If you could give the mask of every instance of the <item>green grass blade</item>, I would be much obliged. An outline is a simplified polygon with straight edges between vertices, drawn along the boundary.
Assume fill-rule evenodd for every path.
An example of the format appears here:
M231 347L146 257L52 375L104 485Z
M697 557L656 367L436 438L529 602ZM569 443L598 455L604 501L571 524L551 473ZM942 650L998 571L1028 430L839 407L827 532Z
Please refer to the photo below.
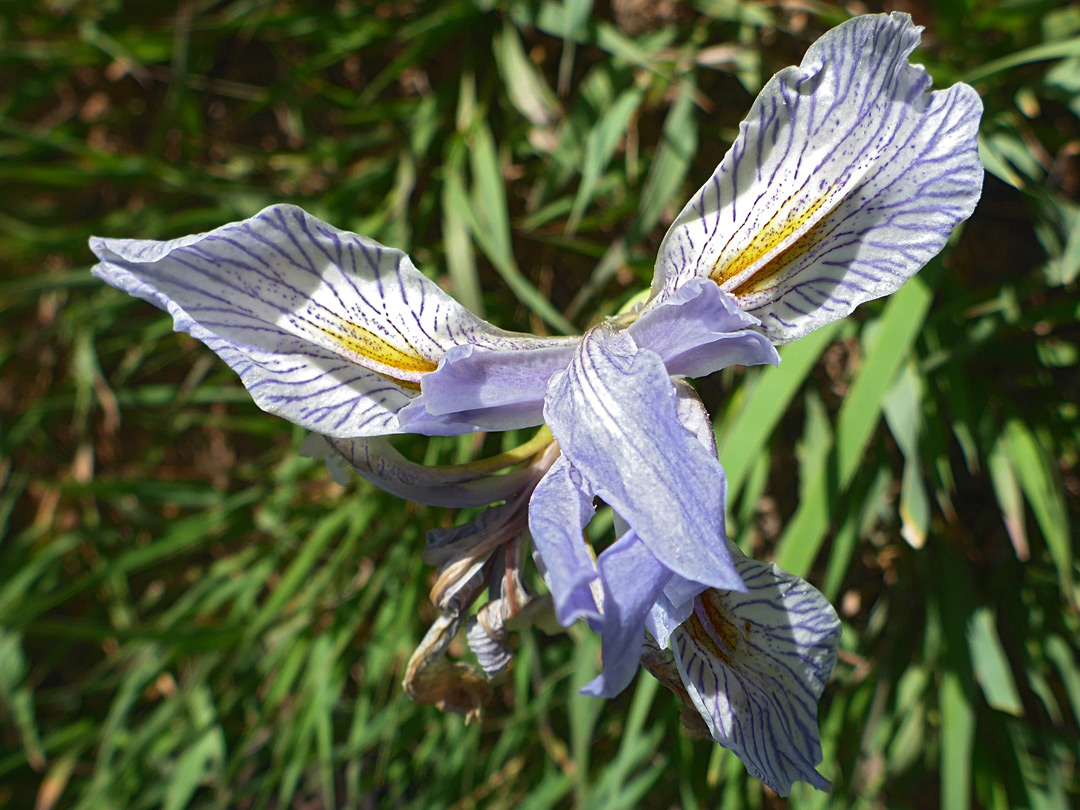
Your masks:
M834 455L836 472L834 481L830 474L822 475L812 489L812 495L802 502L782 535L777 553L777 563L786 570L801 576L807 572L823 542L829 527L831 492L842 492L848 487L880 418L885 397L893 380L917 337L933 296L923 281L915 277L889 299L880 319L873 343L842 406L838 417Z
M834 323L820 329L800 340L782 347L780 351L781 365L777 370L765 368L757 371L757 381L749 396L735 414L731 422L717 431L719 455L727 476L729 501L733 501L737 496L753 463L759 458L777 425L815 363L836 334L841 324Z

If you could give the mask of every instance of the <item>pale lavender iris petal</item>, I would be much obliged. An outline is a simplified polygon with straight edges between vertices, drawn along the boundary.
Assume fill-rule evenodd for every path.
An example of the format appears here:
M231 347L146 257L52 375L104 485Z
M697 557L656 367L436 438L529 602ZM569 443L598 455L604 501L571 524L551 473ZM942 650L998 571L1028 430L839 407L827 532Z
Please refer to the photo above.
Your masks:
M670 633L689 617L693 609L693 599L707 588L699 582L674 574L668 580L649 613L646 624L648 630L662 647L667 647ZM717 454L715 436L709 415L703 403L691 386L684 381L676 381L676 411L680 423L694 434L702 446L713 456ZM726 500L726 477L721 483L720 502L722 507ZM726 532L725 518L722 510L720 516L721 531Z
M232 365L260 407L325 435L344 437L400 432L394 415L419 393L419 382L450 348L465 344L498 351L542 348L552 345L552 340L504 332L475 317L418 272L404 253L332 227L293 206L281 205L265 209L254 217L202 234L166 241L92 238L90 245L101 261L92 271L98 278L171 312L177 329L191 333ZM474 428L461 425L431 432L463 432Z
M301 447L301 453L309 457L325 459L336 479L343 483L340 474L347 466L384 491L408 500L429 505L453 508L477 507L504 500L521 491L537 475L528 467L520 467L501 475L477 478L476 474L460 469L432 467L409 461L386 440L378 437L339 439L312 434Z
M424 376L422 383L422 402L426 412L438 418L451 418L473 424L485 430L507 430L539 425L543 420L543 401L548 380L556 372L567 367L579 338L552 339L552 345L535 348L530 351L484 351L467 344L447 351L436 371Z
M735 564L748 588L744 593L707 591L698 598L692 618L672 634L672 645L679 671L691 700L708 725L713 738L736 753L751 774L781 794L787 794L797 779L826 790L830 783L815 770L822 757L817 722L817 704L834 665L840 633L840 622L829 602L808 583L771 565L747 558L734 549Z
M667 578L663 588L656 598L645 619L645 626L662 647L667 647L669 634L689 616L693 608L693 598L707 587L667 571ZM685 409L682 404L684 387L693 398L698 399L688 384L676 382L679 404L677 409L682 420ZM614 513L614 527L616 536L621 537L627 534L631 529L618 513ZM666 594L667 589L672 589L677 602L673 602Z
M645 624L646 628L661 648L667 648L672 632L690 616L693 610L693 599L676 605L661 592L647 615Z
M627 330L641 348L651 349L663 358L669 373L675 376L700 377L733 365L779 364L779 357L771 341L754 329L760 322L740 309L736 301L708 279L691 279L658 304L646 310Z
M693 599L708 587L699 582L677 575L673 575L664 587L663 594L673 607L681 612L685 610L685 606L692 603Z
M942 248L955 226L970 215L980 195L983 171L978 159L976 137L982 106L976 91L963 84L929 94L931 81L923 67L909 64L907 57L919 43L919 30L906 14L860 16L829 31L809 48L800 66L782 70L765 85L740 129L740 135L714 174L676 218L659 251L653 285L654 301L661 301L691 278L711 278L761 321L765 333L776 343L788 342L850 312L858 303L894 292Z
M559 457L533 491L529 504L529 530L537 553L545 569L544 577L553 598L557 620L566 627L579 618L594 620L601 618L590 585L598 576L592 559L585 544L583 530L594 515L593 494L579 473L565 457Z
M634 531L630 530L600 555L597 562L604 593L601 627L603 668L601 674L582 689L582 694L608 698L616 696L631 682L639 666L644 641L645 619L671 574L644 545Z
M601 325L587 333L567 370L552 377L543 413L566 458L579 470L591 488L626 520L657 559L673 572L714 587L741 589L741 584L724 544L722 518L723 473L718 461L677 418L675 386L658 353L637 348L631 335Z

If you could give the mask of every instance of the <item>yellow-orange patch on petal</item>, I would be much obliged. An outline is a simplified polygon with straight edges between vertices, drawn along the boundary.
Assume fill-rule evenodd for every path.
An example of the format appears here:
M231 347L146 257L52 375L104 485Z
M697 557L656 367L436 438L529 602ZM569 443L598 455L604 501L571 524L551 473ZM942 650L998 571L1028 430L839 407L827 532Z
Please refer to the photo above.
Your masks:
M710 588L700 595L697 607L682 627L695 641L701 648L707 650L723 662L731 664L736 656L742 638L750 635L750 625L748 621L742 634L729 615L718 592ZM722 647L716 643L718 638L722 643Z
M839 188L833 188L807 204L805 195L789 198L753 237L744 249L725 261L722 257L709 276L726 291L736 294L754 291L776 275L794 259L808 251L820 238L804 245L804 239L821 233L820 225L842 199Z
M796 260L807 253L825 238L829 230L831 210L787 247L778 252L764 264L730 291L736 298L750 294L760 292L770 285L771 281Z
M360 326L343 319L336 319L335 328L330 328L324 323L312 323L314 327L325 336L327 340L345 356L393 381L406 387L419 389L419 379L422 375L436 370L438 363L410 349L406 350L396 346L380 336Z

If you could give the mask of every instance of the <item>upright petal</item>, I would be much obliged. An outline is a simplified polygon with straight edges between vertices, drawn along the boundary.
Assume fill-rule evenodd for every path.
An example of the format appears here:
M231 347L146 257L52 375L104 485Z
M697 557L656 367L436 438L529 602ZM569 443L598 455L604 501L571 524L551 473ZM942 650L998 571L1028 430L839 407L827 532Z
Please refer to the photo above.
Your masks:
M470 345L496 351L542 348L551 344L548 340L504 332L476 318L420 273L404 253L332 227L292 206L280 205L265 209L254 217L201 234L165 242L93 238L90 245L101 261L93 270L100 279L171 312L177 329L188 332L209 346L234 368L260 407L322 434L339 438L401 432L395 414L419 394L421 377L435 371L442 356L455 346ZM473 428L456 423L449 431L431 427L428 432L464 432Z
M850 312L859 303L895 291L941 249L955 226L970 215L980 195L983 174L975 144L982 104L972 87L959 83L946 91L928 93L931 81L924 69L906 61L921 37L907 14L859 16L826 33L808 49L801 65L780 71L762 89L724 161L674 221L659 250L653 285L654 301L662 301L692 278L710 278L760 320L765 333L776 343L788 342Z
M698 598L691 618L672 634L672 648L687 694L707 724L714 739L738 754L750 773L781 794L787 794L797 779L824 790L830 784L814 769L822 758L817 725L817 704L834 665L841 624L827 600L808 583L771 565L746 558L733 547L735 563L748 589L743 593L708 590Z
M569 367L552 378L545 403L545 417L565 456L587 481L590 488L616 510L632 527L652 554L674 573L712 587L742 589L725 546L722 521L723 473L718 461L677 418L676 389L659 354L636 346L631 336L603 324L586 333Z
M530 499L528 527L544 571L544 578L552 595L558 621L567 627L579 618L597 620L600 616L592 591L592 584L598 575L583 536L583 530L594 515L593 494L581 475L564 457L559 457L536 487Z

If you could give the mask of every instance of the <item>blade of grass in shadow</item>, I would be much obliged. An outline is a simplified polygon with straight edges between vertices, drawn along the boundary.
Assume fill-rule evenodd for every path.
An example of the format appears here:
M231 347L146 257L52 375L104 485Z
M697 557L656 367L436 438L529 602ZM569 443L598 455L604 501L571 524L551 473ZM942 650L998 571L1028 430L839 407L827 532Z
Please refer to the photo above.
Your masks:
M930 504L923 475L919 447L920 434L924 413L921 403L924 395L924 383L914 363L908 363L898 376L883 402L885 420L904 457L899 513L902 525L901 534L913 548L920 548L925 544L930 520Z
M848 487L881 416L884 399L895 376L917 337L932 300L932 293L923 281L916 276L890 298L879 320L873 342L838 415L832 470L820 476L789 522L780 540L777 552L777 565L799 576L805 575L824 541L835 504L833 497L842 494Z
M465 217L460 206L454 203L466 198L460 164L452 156L446 167L441 199L443 218L442 230L446 259L452 294L469 310L480 317L484 316L483 302L473 247L467 230Z
M1023 715L1023 705L1009 666L1008 660L997 631L993 609L985 607L976 610L972 615L968 631L968 641L976 678L990 707L1018 717Z
M780 349L781 364L779 369L765 368L756 371L756 381L747 397L728 422L716 430L720 459L727 475L729 504L735 501L754 462L759 458L778 423L789 407L794 396L821 355L842 325L838 322L834 322Z
M967 642L974 606L962 560L940 544L935 544L932 565L936 607L940 619L943 645L942 662L943 667L938 688L941 729L940 765L941 810L968 810L971 805L972 760L975 743L974 675Z
M962 75L959 80L969 83L980 82L996 74L1015 67L1036 62L1071 57L1080 56L1080 37L1074 37L1063 41L1043 43L989 62Z
M581 179L564 231L568 236L577 230L585 210L594 196L599 179L611 160L620 141L624 137L632 119L637 114L644 99L644 92L636 87L625 91L620 95L589 132L585 144L585 155L581 170Z
M569 717L571 744L571 755L574 767L574 793L576 806L583 808L587 806L594 792L590 777L590 756L596 724L603 701L580 694L580 689L595 677L599 658L599 640L593 633L580 632L571 634L574 639L574 675L566 684L570 690L566 704Z
M1010 461L1039 526L1058 572L1060 586L1065 597L1075 605L1077 598L1073 583L1073 557L1067 509L1063 493L1054 472L1052 459L1048 458L1042 443L1022 421L1014 418L1009 421L1004 432Z
M469 144L469 156L473 184L471 198L462 197L463 190L448 187L447 193L450 204L458 206L474 239L491 262L493 266L520 301L535 314L562 334L573 334L577 331L521 272L514 259L505 188L496 150L490 131L484 122L474 122Z
M629 776L644 765L648 768L644 776L654 779L660 774L656 772L666 764L666 758L660 757L660 762L654 761L666 731L661 725L645 730L645 722L658 692L659 681L641 672L637 680L626 724L622 731L617 754L600 772L595 782L595 790L590 798L592 808L613 808L637 807L634 792L626 782Z
M656 225L669 207L680 202L675 198L683 188L686 176L697 148L698 140L697 120L694 114L694 95L697 89L691 77L679 83L676 97L664 121L661 140L643 189L636 217L623 237L627 250ZM613 277L620 265L602 261L574 297L567 309L568 317L575 317L600 288Z
M545 81L543 76L525 52L519 33L507 19L501 32L495 36L493 43L494 58L509 99L515 108L535 127L546 127L558 119L561 111L559 102Z

